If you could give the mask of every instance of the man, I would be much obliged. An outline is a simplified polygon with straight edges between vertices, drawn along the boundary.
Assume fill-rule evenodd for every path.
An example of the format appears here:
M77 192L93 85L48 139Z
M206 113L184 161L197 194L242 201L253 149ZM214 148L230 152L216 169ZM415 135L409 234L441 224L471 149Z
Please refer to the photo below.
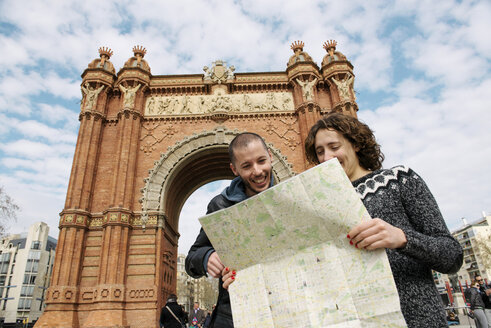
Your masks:
M480 287L479 288L481 296L483 300L485 306L485 310L484 310L488 323L488 328L491 328L491 286L486 286L484 279L479 275L475 277L476 281L479 282Z
M196 325L201 328L205 320L205 312L201 309L199 307L199 302L195 302L194 304L194 308L190 311L188 321L190 324L194 324L195 321L196 323Z
M258 134L245 132L240 134L233 139L229 146L230 167L233 173L237 176L223 192L212 199L208 205L207 214L229 207L263 191L273 185L272 166L272 156L263 139ZM218 300L213 313L210 327L217 328L233 328L233 322L229 295L227 290L228 286L235 278L235 271L225 267L217 254L203 229L202 228L186 259L186 271L191 277L198 278L208 274L215 278L220 278Z
M174 294L170 294L167 300L166 305L162 308L160 318L160 327L171 328L181 328L184 317L185 316L182 310L182 308L177 302L177 296Z

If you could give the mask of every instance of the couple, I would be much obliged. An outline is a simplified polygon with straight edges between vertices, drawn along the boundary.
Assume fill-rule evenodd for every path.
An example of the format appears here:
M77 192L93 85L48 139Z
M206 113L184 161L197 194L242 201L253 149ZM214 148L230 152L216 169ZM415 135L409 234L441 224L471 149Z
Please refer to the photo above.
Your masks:
M404 166L397 166L391 169L382 169L383 155L370 128L356 119L339 113L332 113L318 121L311 129L305 142L305 150L308 161L317 165L336 156L373 219L352 227L347 236L354 247L370 250L385 248L387 253L400 299L401 310L409 327L446 327L446 316L440 296L434 284L431 270L447 273L456 272L460 268L463 258L461 246L450 234L436 202L423 180L412 170ZM230 166L236 177L223 192L212 199L208 205L207 214L229 207L265 190L274 184L272 172L272 156L264 141L259 135L245 132L235 137L229 146ZM236 270L224 266L202 228L186 259L186 271L191 277L198 278L207 274L220 279L217 305L212 315L212 328L233 328L233 321L228 286L235 281Z

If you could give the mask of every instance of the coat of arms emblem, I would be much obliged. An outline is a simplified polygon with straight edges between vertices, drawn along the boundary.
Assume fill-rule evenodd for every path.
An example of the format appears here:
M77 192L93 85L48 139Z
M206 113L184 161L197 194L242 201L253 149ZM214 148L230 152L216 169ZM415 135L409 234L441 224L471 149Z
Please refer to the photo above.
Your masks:
M220 60L216 60L212 65L211 70L208 66L204 66L203 69L205 73L203 78L204 82L212 83L216 83L220 84L232 81L235 77L234 75L235 67L233 66L228 67L225 61Z

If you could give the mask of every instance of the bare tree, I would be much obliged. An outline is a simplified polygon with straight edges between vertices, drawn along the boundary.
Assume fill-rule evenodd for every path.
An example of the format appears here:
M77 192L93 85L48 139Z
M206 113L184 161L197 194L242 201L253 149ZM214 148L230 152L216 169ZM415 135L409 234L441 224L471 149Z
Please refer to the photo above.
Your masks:
M491 268L491 231L489 230L486 232L488 233L484 233L476 235L476 243L480 252L482 260L484 266L486 271L490 270Z
M4 190L3 186L0 186L0 236L4 234L7 222L10 221L16 221L17 217L17 212L20 208Z

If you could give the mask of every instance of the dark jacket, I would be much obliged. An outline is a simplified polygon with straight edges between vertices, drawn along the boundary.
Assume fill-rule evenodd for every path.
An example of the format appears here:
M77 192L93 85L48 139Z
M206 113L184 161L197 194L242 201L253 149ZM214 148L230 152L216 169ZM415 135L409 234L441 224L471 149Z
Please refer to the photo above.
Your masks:
M186 271L192 278L199 278L206 275L206 270L205 266L210 255L214 250L212 245L203 229L201 229L196 241L190 249L185 262ZM212 213L221 209L227 208L248 198L245 192L245 187L241 177L236 177L227 188L224 189L222 193L214 197L208 205L207 214ZM217 328L233 328L233 321L229 295L228 291L223 288L223 281L219 278L219 293L216 307L212 314L212 318L210 327ZM271 179L271 186L275 182Z
M470 290L470 298L471 299L467 300L470 304L470 306L471 310L475 310L477 308L485 309L485 305L482 298L480 290L474 287L471 287Z
M185 316L180 305L175 301L168 301L161 311L160 320L161 327L162 326L166 328L182 328L181 323L184 320ZM181 322L179 322L172 315L166 308L166 306L168 306Z
M483 284L482 286L481 284L479 289L480 289L483 301L486 309L491 309L491 303L490 296L487 296L486 294L486 290L491 288L491 286Z
M207 315L204 322L203 327L204 328L210 328L211 321L211 317L210 313L207 313Z

